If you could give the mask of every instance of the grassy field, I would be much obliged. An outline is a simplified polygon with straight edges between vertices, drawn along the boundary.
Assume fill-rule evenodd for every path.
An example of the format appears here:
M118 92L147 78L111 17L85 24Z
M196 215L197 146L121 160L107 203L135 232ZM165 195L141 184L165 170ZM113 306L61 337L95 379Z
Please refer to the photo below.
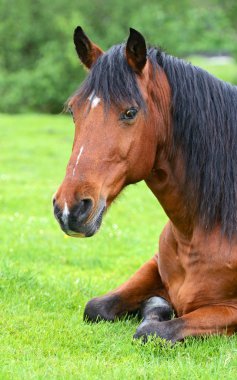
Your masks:
M51 198L64 175L65 167L71 151L73 128L71 118L64 116L40 116L36 115L16 116L0 115L0 200L1 204L0 223L0 324L0 379L113 379L117 380L132 379L198 379L213 380L237 378L237 337L214 337L202 339L189 339L173 348L154 342L144 345L132 341L132 336L139 322L136 318L113 323L85 324L82 320L84 305L91 297L105 293L122 282L156 251L157 241L166 217L154 198L143 183L129 187L112 207L106 217L99 233L91 239L75 239L66 237L60 230L52 214Z
M215 76L230 83L237 85L237 65L236 61L232 60L231 60L227 63L218 63L218 58L213 57L211 58L200 56L192 56L188 58L187 59L187 60L197 66L201 67L206 70L213 74Z

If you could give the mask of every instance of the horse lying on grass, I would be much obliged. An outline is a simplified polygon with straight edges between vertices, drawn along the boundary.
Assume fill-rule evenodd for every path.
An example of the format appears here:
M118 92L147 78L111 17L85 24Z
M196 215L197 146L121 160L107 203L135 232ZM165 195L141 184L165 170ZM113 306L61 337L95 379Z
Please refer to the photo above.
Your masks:
M63 231L72 237L88 237L94 235L100 227L104 213L125 186L144 180L170 218L159 239L159 253L141 267L128 281L106 295L92 299L87 303L84 314L85 319L93 322L99 319L111 321L127 313L141 310L144 319L136 331L135 337L146 339L150 334L175 342L190 336L219 333L230 335L237 330L237 88L215 78L203 70L154 48L147 49L144 37L132 28L126 44L115 45L105 53L87 37L81 28L77 27L74 33L74 41L77 53L82 62L90 71L80 89L69 99L68 108L73 115L75 126L75 135L72 152L64 179L54 198L54 213ZM173 309L176 317L172 319Z

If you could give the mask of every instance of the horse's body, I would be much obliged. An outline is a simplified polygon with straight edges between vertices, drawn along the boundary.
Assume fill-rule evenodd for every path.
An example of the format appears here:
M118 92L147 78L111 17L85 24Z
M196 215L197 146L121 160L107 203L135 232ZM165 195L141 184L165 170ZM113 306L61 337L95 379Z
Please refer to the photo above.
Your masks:
M55 214L63 230L71 236L91 236L98 230L105 210L126 185L144 180L164 209L170 219L160 236L159 253L146 263L123 285L104 296L92 299L86 306L85 318L94 322L99 318L109 320L140 309L144 320L137 330L135 337L153 334L175 342L189 336L216 333L231 334L237 330L237 102L237 89L214 78L202 70L168 56L158 50L150 49L147 54L144 38L132 29L127 44L115 47L105 54L87 38L81 29L77 27L74 37L77 52L83 63L91 70L88 78L78 93L71 98L69 105L73 112L76 129L72 155L67 168L66 176L55 197ZM170 320L173 307L176 317Z

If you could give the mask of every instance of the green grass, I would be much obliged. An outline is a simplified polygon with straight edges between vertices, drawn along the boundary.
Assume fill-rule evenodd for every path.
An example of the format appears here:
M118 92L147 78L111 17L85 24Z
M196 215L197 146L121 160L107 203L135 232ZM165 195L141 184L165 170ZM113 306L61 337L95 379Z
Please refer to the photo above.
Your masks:
M225 64L218 64L218 61L214 59L210 60L209 58L200 56L192 56L187 59L187 60L191 62L193 64L197 66L201 67L206 70L213 74L215 76L223 80L233 84L237 84L237 62L235 61L231 61Z
M167 218L150 192L142 183L129 187L112 207L106 216L100 232L91 239L75 239L66 237L60 230L52 214L51 198L63 178L72 143L73 127L71 119L65 116L40 116L36 115L16 116L2 116L0 118L0 243L0 379L122 379L208 379L213 380L237 378L237 337L226 338L216 336L204 339L189 339L183 344L178 344L174 347L156 342L151 342L145 346L131 339L139 322L135 319L124 320L114 323L85 324L82 320L84 305L91 297L105 293L124 281L146 260L156 251L158 238Z

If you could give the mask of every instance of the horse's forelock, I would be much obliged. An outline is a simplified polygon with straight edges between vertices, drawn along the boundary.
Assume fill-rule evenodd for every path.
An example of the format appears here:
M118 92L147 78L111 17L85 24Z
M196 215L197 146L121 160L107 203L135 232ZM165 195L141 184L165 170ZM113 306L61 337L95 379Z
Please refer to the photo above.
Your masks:
M82 85L77 92L80 105L82 103L93 93L102 99L105 107L107 109L111 106L120 107L136 105L140 108L145 109L146 107L144 100L136 80L136 75L128 64L124 53L125 45L123 44L114 46L98 58Z

